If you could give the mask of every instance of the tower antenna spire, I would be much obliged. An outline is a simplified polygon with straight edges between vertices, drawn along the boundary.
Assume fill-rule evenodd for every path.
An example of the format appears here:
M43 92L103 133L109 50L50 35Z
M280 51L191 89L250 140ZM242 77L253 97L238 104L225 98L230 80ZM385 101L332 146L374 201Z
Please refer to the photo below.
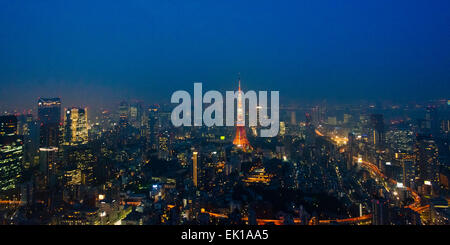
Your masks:
M240 84L241 86L240 72L238 72L238 79L239 87L239 91L241 91L241 87Z

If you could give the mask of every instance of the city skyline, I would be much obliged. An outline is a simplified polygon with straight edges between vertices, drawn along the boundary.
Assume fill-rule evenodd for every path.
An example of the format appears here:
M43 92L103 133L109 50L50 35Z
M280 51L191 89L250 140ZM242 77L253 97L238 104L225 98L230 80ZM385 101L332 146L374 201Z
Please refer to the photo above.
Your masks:
M0 116L0 156L3 163L0 167L0 205L6 205L4 211L17 209L31 211L35 206L43 205L47 214L44 220L28 220L20 213L15 212L11 219L18 223L83 224L143 224L145 208L159 209L159 201L165 200L177 203L177 198L161 197L163 192L176 193L184 189L177 182L186 175L190 178L186 186L189 190L211 194L211 189L233 187L232 193L239 192L239 186L243 184L249 190L257 191L265 190L296 191L285 197L289 199L296 195L314 195L318 189L320 194L359 206L359 216L350 207L345 214L335 214L333 209L339 210L339 205L334 207L325 201L318 208L327 213L318 215L310 207L303 211L308 202L304 199L299 211L276 218L267 215L265 210L257 216L252 214L255 203L247 203L245 209L226 212L217 207L200 208L196 205L212 200L200 196L192 199L199 203L193 206L185 204L179 207L184 212L199 212L195 217L180 219L172 216L165 221L146 221L147 224L222 224L276 224L318 225L335 224L383 225L388 224L448 224L446 197L448 189L448 136L450 132L449 101L436 101L433 106L407 108L387 107L382 115L362 105L355 108L324 107L316 106L301 109L290 106L279 122L280 131L275 136L259 140L261 124L251 126L244 124L243 93L240 82L236 99L237 113L235 126L224 130L219 127L175 127L170 122L170 108L123 101L113 112L106 111L93 121L88 120L86 108L61 108L61 98L41 98L37 101L38 113L36 119L32 114ZM158 177L150 179L149 199L143 195L139 177L120 168L124 161L141 170L143 175L159 172L159 176L175 176L169 179ZM363 181L360 187L350 189L348 196L321 192L339 183L342 192L344 183L354 185L353 181ZM129 189L125 197L111 189L97 185L103 181L130 181L121 188ZM186 173L179 176L159 165L154 165L157 161L180 165L176 169ZM110 208L115 206L116 198L120 199L119 213L103 210L105 196L109 196ZM357 202L351 196L353 190L366 197ZM391 111L404 111L405 115L392 117ZM127 160L119 156L128 150L132 157ZM57 211L55 205L71 205L72 209L63 208ZM110 159L113 165L102 163L98 158ZM410 117L414 111L423 111L422 116ZM170 204L165 207L169 213L177 204ZM95 216L103 217L103 212L108 218L105 222ZM186 158L183 154L192 154L192 161ZM318 176L325 178L323 183L316 181ZM212 170L217 172L211 176L205 173ZM115 177L110 171L119 171ZM83 215L78 217L80 206ZM85 196L79 196L78 191L82 191ZM304 113L304 117L296 117L300 113ZM336 173L328 172L336 167ZM231 179L219 182L223 177ZM93 217L87 217L93 209ZM30 175L34 178L24 182ZM109 153L117 156L111 159ZM276 147L270 146L274 140Z
M282 1L135 0L131 2L91 1L0 1L0 60L0 226L24 231L30 227L47 230L50 225L73 232L99 229L124 231L98 237L125 237L141 237L128 232L140 230L152 239L183 240L278 242L279 237L302 239L303 233L312 235L316 242L327 236L322 231L333 231L332 238L341 236L341 231L377 231L381 229L397 232L397 226L413 232L436 229L448 230L450 222L450 2L409 0L360 2L356 0Z

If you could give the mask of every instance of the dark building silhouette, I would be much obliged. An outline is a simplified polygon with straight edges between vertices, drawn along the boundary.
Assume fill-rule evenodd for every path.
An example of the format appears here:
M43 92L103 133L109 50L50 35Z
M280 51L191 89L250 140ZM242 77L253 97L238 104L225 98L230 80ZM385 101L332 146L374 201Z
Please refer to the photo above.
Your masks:
M426 108L425 121L425 125L426 133L430 133L434 136L436 137L439 133L439 120L438 115L437 108L433 106L430 106Z
M371 140L374 146L375 146L379 149L384 148L385 136L384 122L383 115L381 114L371 114L370 117L370 126L372 130Z
M58 149L61 138L60 137L61 113L61 102L60 98L40 98L38 101L38 120L40 127L40 142L39 146L40 156L40 162L41 170L44 175L44 182L46 185L50 185L54 184L54 176L58 161Z
M416 137L416 142L414 152L416 159L416 179L419 185L431 185L438 181L438 151L437 147L433 138L430 134L418 134Z
M387 225L388 223L388 209L387 205L385 201L381 199L382 200L380 200L375 199L371 201L372 207L372 225Z

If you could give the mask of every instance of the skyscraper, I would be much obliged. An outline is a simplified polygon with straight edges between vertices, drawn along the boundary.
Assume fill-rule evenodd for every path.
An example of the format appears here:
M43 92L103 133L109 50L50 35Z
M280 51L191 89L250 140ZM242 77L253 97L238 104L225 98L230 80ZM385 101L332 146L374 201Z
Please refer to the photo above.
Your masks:
M61 118L61 102L60 98L40 98L38 101L38 118L40 125L40 147L57 147L59 143L59 130Z
M386 225L387 223L388 216L387 213L387 205L384 200L380 200L374 199L371 201L372 207L372 225Z
M309 118L311 123L315 126L319 125L320 121L320 109L317 105L315 108L314 106L311 110L310 118Z
M382 114L371 114L370 117L370 124L372 132L372 141L373 145L377 147L377 149L379 149L383 148L385 139L384 121L383 116Z
M194 186L197 187L198 185L198 153L199 152L195 151L193 153L193 175L192 175Z
M350 170L354 165L354 157L356 154L357 150L357 145L356 141L355 136L351 131L349 134L348 132L348 141L346 146L347 148L346 154L347 158L347 170Z
M16 116L0 116L0 194L8 194L9 191L16 189L17 184L21 177L22 171L23 149L23 143L21 139L17 134L17 120Z
M419 185L431 185L438 182L438 152L437 147L433 138L428 134L418 134L416 137L416 143L414 151L415 156L416 160L416 179Z
M413 168L415 160L415 155L401 152L397 152L396 154L395 152L395 158L399 161L402 168L402 181L401 183L407 187L411 187L411 181L414 177L414 173Z
M143 107L141 102L136 102L132 104L131 104L129 109L130 111L130 124L134 127L140 130L143 125L142 123L144 118L143 119L144 114Z
M425 121L425 127L426 133L431 133L435 138L439 133L439 120L438 115L437 108L433 106L430 106L426 108Z
M18 134L23 137L24 147L24 168L28 168L35 164L35 157L37 156L39 145L39 127L38 122L34 119L32 114L27 114L18 116Z
M173 138L173 134L166 130L167 131L160 132L158 136L158 157L167 161L170 161L172 158L172 151L173 151L172 147Z
M88 131L87 112L87 108L80 108L72 107L74 108L65 109L64 124L64 143L70 145L84 144L88 142Z
M40 159L41 170L44 175L44 183L48 185L53 183L55 179L53 179L56 167L58 163L58 150L60 138L61 105L61 101L60 98L40 98L38 101L38 119L40 126L40 142L39 146L40 156L39 161Z
M157 145L158 140L159 128L160 130L159 123L160 125L159 118L159 112L158 107L154 106L148 109L147 134L147 143L149 148L155 150L158 148L158 143Z
M121 127L125 127L129 125L129 106L127 102L126 101L122 101L119 106L119 124Z
M290 114L290 123L291 125L295 125L297 124L296 115L296 111L291 111Z

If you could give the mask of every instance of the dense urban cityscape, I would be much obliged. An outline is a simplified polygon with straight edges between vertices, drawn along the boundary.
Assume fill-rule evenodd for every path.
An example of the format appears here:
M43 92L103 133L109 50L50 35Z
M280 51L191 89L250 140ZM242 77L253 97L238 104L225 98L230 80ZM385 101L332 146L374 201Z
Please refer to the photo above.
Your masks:
M1 224L105 225L109 224L148 225L171 224L235 224L316 225L321 224L424 225L449 224L449 162L450 100L438 100L423 104L391 105L387 104L335 105L325 103L307 107L292 106L280 107L280 129L277 137L258 137L259 125L255 127L173 127L170 118L172 105L146 105L138 101L121 101L115 111L101 110L99 114L91 113L88 108L78 107L62 108L63 98L40 98L28 112L5 111L0 118L1 150Z
M305 235L310 235L315 243L328 239L350 242L394 242L391 238L399 238L401 244L418 237L417 231L437 231L447 236L450 222L450 1L388 0L365 1L239 0L215 1L207 0L59 1L16 1L0 0L0 231L8 237L22 238L54 240L59 243L81 238L80 243L94 242L83 235L97 231L108 231L95 237L104 245L107 238L131 244L134 238L153 243L155 239L204 242L239 241L276 242L286 238L296 243L307 242ZM363 239L343 234L349 231L369 231ZM53 235L63 231L82 233L58 239ZM388 231L392 236L383 236L377 231ZM41 231L55 233L46 237ZM397 235L404 230L410 235ZM38 235L22 235L30 231Z

